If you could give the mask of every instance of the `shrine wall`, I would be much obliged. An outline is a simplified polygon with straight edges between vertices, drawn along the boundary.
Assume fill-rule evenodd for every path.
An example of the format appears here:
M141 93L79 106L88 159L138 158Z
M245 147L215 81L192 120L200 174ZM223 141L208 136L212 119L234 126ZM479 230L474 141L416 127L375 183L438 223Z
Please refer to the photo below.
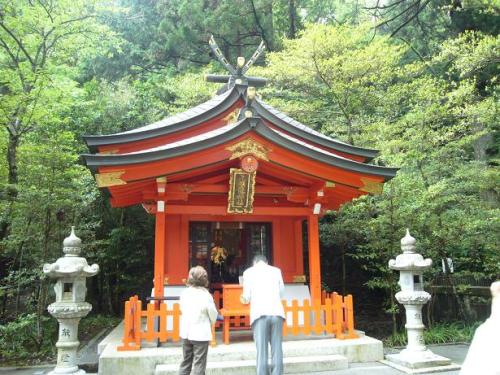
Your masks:
M166 215L166 243L165 266L165 276L168 277L168 285L177 285L184 284L189 270L188 229L188 222L186 216L182 215Z
M273 234L273 265L281 269L283 277L285 283L289 283L293 282L294 276L299 276L304 274L303 265L302 230L301 220L290 218L278 218L272 220Z

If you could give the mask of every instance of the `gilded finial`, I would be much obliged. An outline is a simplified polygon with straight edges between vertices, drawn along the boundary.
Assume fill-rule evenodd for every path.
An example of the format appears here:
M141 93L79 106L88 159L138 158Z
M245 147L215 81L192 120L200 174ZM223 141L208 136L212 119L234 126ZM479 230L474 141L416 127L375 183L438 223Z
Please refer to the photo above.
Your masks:
M245 63L245 58L240 56L240 57L237 58L237 67L241 69L244 67Z

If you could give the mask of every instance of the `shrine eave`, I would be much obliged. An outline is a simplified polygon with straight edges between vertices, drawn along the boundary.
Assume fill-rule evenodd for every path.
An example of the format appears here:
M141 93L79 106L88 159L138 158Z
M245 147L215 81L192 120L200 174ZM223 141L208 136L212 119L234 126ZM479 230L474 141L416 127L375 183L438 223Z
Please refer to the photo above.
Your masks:
M379 154L378 150L364 148L355 146L339 141L320 133L281 112L273 107L260 100L256 100L253 105L257 112L263 119L267 120L278 127L296 136L298 136L315 143L344 153L365 157L367 162L371 160Z
M91 151L96 151L97 147L106 145L121 144L149 139L187 129L205 122L230 109L241 97L247 86L236 85L230 90L186 111L166 118L154 123L128 131L107 135L87 135L83 137L88 146Z
M318 148L296 139L290 136L286 136L278 131L271 129L262 122L260 118L253 117L241 120L234 124L228 125L200 136L147 150L125 154L87 154L83 155L88 167L94 171L100 167L132 165L164 160L194 153L225 144L242 136L247 133L253 132L274 144L297 154L334 167L338 167L347 170L381 177L385 180L389 180L395 176L398 169L371 165L358 162L342 157Z

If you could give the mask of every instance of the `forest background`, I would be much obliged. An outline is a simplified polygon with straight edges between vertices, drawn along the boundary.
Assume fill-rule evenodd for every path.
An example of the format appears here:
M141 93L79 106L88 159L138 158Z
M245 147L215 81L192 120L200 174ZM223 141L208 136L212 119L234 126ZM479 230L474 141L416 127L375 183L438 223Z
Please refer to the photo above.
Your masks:
M375 1L305 0L0 0L0 255L0 361L43 360L52 357L56 323L45 312L53 297L50 281L42 276L41 265L61 256L62 241L74 224L84 244L84 257L100 265L101 273L89 281L89 298L96 314L120 317L124 300L133 294L148 295L152 283L154 222L141 207L112 209L79 156L87 151L81 136L88 134L106 134L132 129L186 109L210 98L218 87L203 81L203 74L222 71L210 54L207 40L212 33L230 62L241 56L249 57L262 39L268 51L249 74L268 78L268 85L258 93L276 107L317 130L351 144L382 150L375 164L401 167L396 178L386 184L382 195L362 197L325 216L321 222L322 271L325 288L355 295L358 326L380 320L385 328L378 334L395 335L401 327L401 312L393 299L398 275L387 268L387 261L400 252L399 241L408 226L418 241L418 250L435 262L426 287L445 285L453 305L446 319L428 304L426 323L442 320L472 321L478 318L474 306L488 301L465 293L469 285L485 285L500 277L500 243L498 96L500 3L496 0L381 0ZM448 258L453 260L453 274L449 266Z

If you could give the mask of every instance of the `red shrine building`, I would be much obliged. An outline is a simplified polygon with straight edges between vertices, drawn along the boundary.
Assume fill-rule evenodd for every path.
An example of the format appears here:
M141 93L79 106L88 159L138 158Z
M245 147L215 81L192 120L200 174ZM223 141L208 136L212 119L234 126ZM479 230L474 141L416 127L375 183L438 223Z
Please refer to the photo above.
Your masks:
M226 76L209 75L208 80L225 84L212 99L186 111L135 129L115 134L88 136L84 138L91 152L84 156L87 166L91 169L100 188L107 190L113 208L142 204L147 213L155 216L154 298L162 299L168 291L168 286L184 285L190 266L201 265L207 268L212 284L236 284L255 254L266 254L271 264L281 268L285 283L308 285L312 302L321 298L321 280L318 220L328 210L336 210L344 203L365 194L380 192L384 182L395 176L397 169L373 165L369 163L377 155L377 151L350 145L324 135L293 119L263 101L258 94L258 88L265 84L265 79L246 76L246 72L261 52L261 47L248 63L239 57L237 67L230 66L212 40L211 47L230 73ZM217 264L212 261L212 252L223 249L223 260Z

